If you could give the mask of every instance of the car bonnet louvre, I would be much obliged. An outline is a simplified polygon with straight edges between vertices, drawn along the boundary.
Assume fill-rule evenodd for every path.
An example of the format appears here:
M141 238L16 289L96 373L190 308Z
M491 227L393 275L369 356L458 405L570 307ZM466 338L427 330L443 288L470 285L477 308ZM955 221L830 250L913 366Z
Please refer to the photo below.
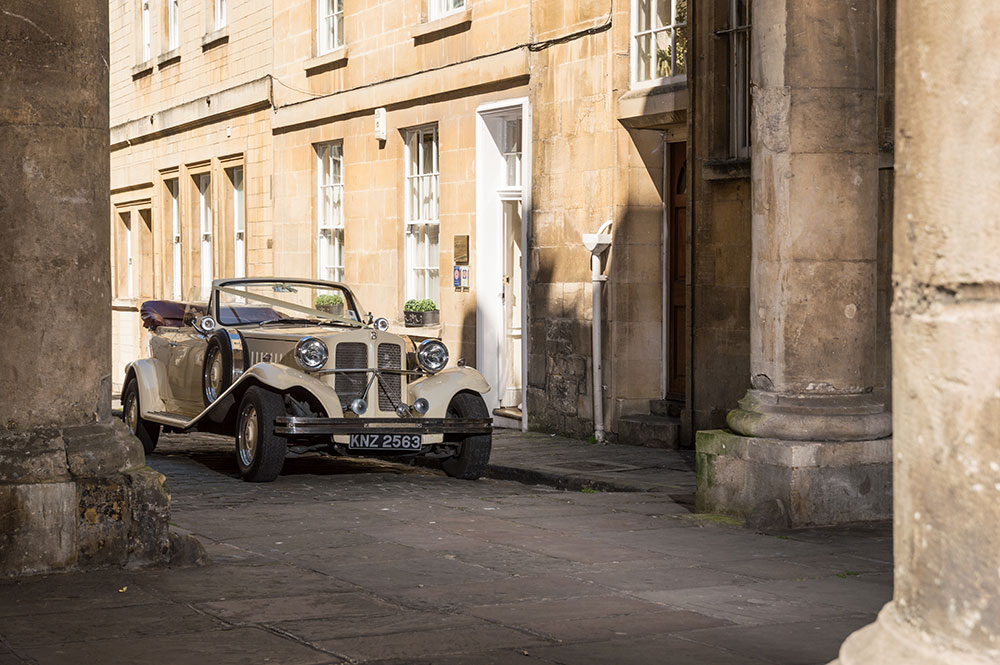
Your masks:
M398 374L382 374L379 381L378 400L378 408L383 411L392 411L401 400L402 375ZM401 348L398 344L386 343L380 343L377 348L377 365L379 369L401 369Z
M344 342L337 344L335 351L335 369L364 369L368 367L368 348L365 343L351 342ZM368 378L364 372L355 373L336 373L335 378L335 389L340 399L342 408L346 410L354 399L361 397L364 391Z

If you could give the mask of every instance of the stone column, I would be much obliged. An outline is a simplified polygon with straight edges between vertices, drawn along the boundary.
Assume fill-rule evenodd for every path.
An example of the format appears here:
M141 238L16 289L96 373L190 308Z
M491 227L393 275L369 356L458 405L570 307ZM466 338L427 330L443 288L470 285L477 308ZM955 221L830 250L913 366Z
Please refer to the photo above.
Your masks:
M14 575L78 566L105 566L165 558L169 545L167 526L168 499L159 474L145 469L141 446L110 413L110 338L109 219L108 2L33 3L14 0L0 12L0 116L0 218L3 256L0 262L0 329L4 343L0 356L0 575Z
M1000 53L995 44L1000 8L994 0L967 0L958 4L918 0L899 4L897 31L896 202L894 221L893 388L895 436L895 599L884 607L876 622L849 637L842 647L840 662L846 665L886 663L972 665L1000 662L1000 437L1000 112Z
M700 466L699 504L702 509L744 515L762 523L786 520L798 526L887 517L890 510L891 416L871 395L875 380L877 217L879 195L877 125L877 0L774 0L753 4L752 64L753 100L751 329L751 389L727 418L732 432L700 432L697 440Z

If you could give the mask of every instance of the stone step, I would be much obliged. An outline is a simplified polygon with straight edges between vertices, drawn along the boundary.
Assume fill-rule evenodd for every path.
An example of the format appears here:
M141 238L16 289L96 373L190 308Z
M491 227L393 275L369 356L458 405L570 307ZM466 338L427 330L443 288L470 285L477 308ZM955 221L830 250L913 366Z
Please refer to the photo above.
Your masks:
M679 417L684 407L683 401L667 399L656 399L654 400L649 400L650 413L655 416L668 417Z
M679 449L680 419L676 417L641 414L621 417L618 421L617 444L635 445L656 448Z

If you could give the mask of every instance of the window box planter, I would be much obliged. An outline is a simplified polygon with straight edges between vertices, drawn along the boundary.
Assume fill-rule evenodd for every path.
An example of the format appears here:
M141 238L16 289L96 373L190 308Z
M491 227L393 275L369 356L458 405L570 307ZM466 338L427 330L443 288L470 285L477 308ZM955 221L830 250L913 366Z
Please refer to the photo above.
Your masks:
M434 310L432 311L403 311L404 322L407 327L415 327L434 326L439 324L440 320L440 310Z

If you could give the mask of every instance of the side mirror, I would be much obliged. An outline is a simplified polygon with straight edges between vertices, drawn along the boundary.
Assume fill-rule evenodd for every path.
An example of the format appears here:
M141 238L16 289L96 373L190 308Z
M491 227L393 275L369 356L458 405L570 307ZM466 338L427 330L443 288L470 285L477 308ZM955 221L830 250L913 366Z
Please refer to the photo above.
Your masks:
M374 325L376 329L383 332L388 330L389 326L389 322L386 318L380 317L374 320Z
M216 321L209 315L194 319L192 322L193 327L200 333L204 335L211 334L217 327Z

